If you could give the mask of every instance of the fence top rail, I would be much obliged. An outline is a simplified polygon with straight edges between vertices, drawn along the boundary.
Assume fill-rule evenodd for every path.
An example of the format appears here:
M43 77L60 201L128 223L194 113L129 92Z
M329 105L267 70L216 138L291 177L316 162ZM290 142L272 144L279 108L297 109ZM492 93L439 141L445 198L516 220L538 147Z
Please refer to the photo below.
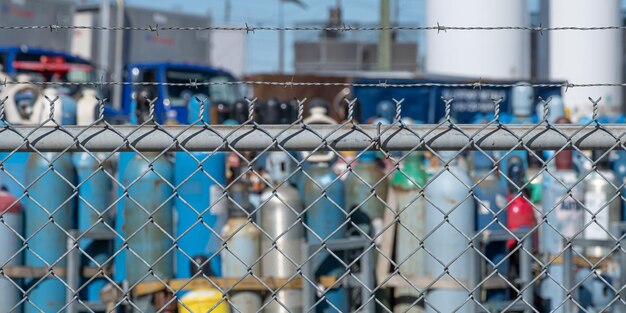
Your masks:
M465 125L446 123L435 125L378 125L364 124L358 125L349 123L342 125L310 125L297 123L292 125L267 125L249 124L238 126L211 125L177 126L146 125L142 126L119 125L69 126L5 126L0 129L0 151L13 151L70 152L75 151L110 152L132 151L151 152L174 151L314 151L340 151L378 149L385 151L434 150L555 150L576 148L583 150L608 149L624 149L626 142L626 125L617 124L557 125L538 124L532 125Z

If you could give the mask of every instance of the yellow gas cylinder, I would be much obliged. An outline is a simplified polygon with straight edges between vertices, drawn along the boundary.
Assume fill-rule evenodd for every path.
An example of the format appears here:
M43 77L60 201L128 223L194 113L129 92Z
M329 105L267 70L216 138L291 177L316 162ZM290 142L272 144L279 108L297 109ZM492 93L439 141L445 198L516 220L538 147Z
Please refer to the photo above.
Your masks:
M216 290L207 289L205 290L194 290L184 295L180 300L178 307L178 313L204 313L208 312L217 313L230 313L228 302L224 299L222 302L223 294Z

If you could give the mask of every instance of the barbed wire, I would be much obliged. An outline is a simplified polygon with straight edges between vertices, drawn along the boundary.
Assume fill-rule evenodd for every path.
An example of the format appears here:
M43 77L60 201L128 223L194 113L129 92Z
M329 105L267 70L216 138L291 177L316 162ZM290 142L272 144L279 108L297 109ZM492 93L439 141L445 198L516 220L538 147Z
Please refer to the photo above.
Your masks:
M264 85L289 87L308 86L349 87L403 88L422 87L450 87L473 88L477 89L484 88L505 88L519 86L526 86L538 88L551 88L562 87L567 89L572 88L599 87L626 87L626 83L571 83L567 82L561 83L534 83L522 82L500 83L485 83L479 80L474 82L456 83L423 82L411 83L390 83L386 81L381 81L377 83L343 82L305 82L283 81L259 81L253 80L231 81L206 81L202 82L192 81L188 83L156 82L142 82L108 81L68 82L24 81L7 81L0 82L0 86L15 85L24 85L26 84L44 86L109 86L118 85L141 86L167 86L190 87L195 88L205 86L228 85Z
M339 27L321 27L307 26L285 27L261 26L251 26L246 23L244 26L213 26L189 27L149 25L145 27L92 26L76 25L46 25L14 26L8 25L4 26L0 26L0 30L47 30L51 31L64 30L75 30L84 29L106 31L144 31L157 33L161 31L244 31L247 33L253 33L256 31L335 31L339 32L358 31L391 31L395 30L416 31L435 31L439 32L454 31L497 31L510 30L539 32L556 31L590 31L613 30L626 30L626 26L598 26L588 27L566 26L557 27L529 26L445 26L438 23L436 26L392 26L388 27L370 26L357 26L343 25Z

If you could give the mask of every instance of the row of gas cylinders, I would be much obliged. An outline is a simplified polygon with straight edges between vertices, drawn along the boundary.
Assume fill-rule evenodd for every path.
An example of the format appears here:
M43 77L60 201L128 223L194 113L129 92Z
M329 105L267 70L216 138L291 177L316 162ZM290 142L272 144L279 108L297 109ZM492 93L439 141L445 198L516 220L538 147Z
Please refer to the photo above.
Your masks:
M199 260L201 273L229 277L241 277L252 274L269 277L292 277L301 263L302 242L318 242L350 236L367 236L377 243L384 226L382 221L385 210L395 210L399 215L395 259L402 274L417 277L437 277L444 269L444 265L455 260L448 272L457 279L467 279L471 270L464 259L468 237L476 231L532 229L536 223L536 212L531 203L543 209L547 219L538 248L542 253L556 255L563 249L562 238L608 239L609 223L621 220L619 195L615 175L604 160L596 155L598 168L577 184L582 175L573 170L571 153L563 151L556 156L551 174L534 175L518 156L509 157L508 192L491 164L478 151L471 155L472 171L461 158L445 152L438 154L447 164L447 171L441 172L442 161L431 157L430 166L425 169L423 156L418 152L406 154L397 172L388 176L373 152L361 153L346 174L337 174L331 165L334 160L307 163L295 189L290 183L292 156L281 152L269 154L266 167L274 187L266 189L255 207L242 177L225 192L218 184L225 183L224 154L176 153L174 164L167 156L123 154L119 161L124 185L116 197L114 178L106 155L16 153L6 157L5 166L8 170L2 181L7 190L20 197L19 201L6 191L1 194L4 208L2 230L6 248L1 250L4 265L64 266L68 229L76 229L87 233L114 229L125 237L115 248L122 250L115 259L115 280L126 280L132 286L143 281L197 276L191 259ZM56 310L64 306L65 288L57 278L23 280L3 279L3 307L11 308L23 296L16 285L29 289L25 311ZM90 256L85 265L110 265L112 247L87 237L79 242L80 249ZM467 296L465 290L435 290L427 292L426 301L437 308L462 305ZM325 250L312 257L318 276L343 274L346 269ZM261 295L249 292L229 294L229 302L241 312L254 312L263 306ZM268 308L300 310L301 296L297 290L284 290ZM349 309L348 296L344 289L332 289L325 294L328 306ZM81 295L86 301L95 301L105 281L96 279L86 284ZM545 280L542 293L553 303L560 303L558 288L558 281ZM510 241L487 251L495 264L515 246L516 242ZM413 288L397 288L395 298L405 298L419 295ZM584 252L590 257L608 254L599 247ZM527 176L532 176L528 192L518 188L526 183ZM115 200L123 201L114 222ZM560 275L556 265L549 268L553 278ZM591 304L602 307L601 300L611 299L606 295ZM541 194L537 195L537 177L544 178L539 187ZM226 241L225 249L219 251L223 244L218 235ZM507 273L506 261L499 271ZM469 196L473 184L473 191L478 201ZM198 161L204 160L203 167L194 166ZM423 250L418 250L427 234ZM25 173L23 179L13 173ZM174 198L173 186L179 186ZM146 300L148 310L153 302ZM596 214L594 223L589 217Z

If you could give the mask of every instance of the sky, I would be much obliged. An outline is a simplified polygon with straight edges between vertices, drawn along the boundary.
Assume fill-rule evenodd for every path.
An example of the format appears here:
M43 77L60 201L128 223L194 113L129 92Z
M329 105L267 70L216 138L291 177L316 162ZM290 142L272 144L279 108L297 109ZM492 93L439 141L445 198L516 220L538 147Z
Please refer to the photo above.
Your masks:
M277 71L278 65L278 32L255 32L248 36L246 65L248 73L269 72ZM279 26L278 12L279 0L231 0L231 14L230 25L242 26L246 24L258 26ZM133 5L179 11L198 14L211 14L215 26L224 24L224 9L226 0L188 0L184 1L176 0L126 0L129 5ZM336 4L336 0L303 0L307 5L306 10L297 5L289 4L284 5L285 19L285 26L292 26L296 23L312 21L325 21L328 16L328 9ZM367 23L374 24L378 22L378 12L379 0L338 0L341 2L343 17L346 24L361 23ZM396 15L400 23L421 26L425 17L423 8L425 0L391 0L392 6L392 21ZM293 32L286 32L286 46L285 65L288 72L293 68ZM529 0L530 10L537 10L540 0ZM621 0L622 8L626 8L626 0ZM394 8L397 4L400 9L395 13ZM415 32L416 39L420 36L420 32Z

